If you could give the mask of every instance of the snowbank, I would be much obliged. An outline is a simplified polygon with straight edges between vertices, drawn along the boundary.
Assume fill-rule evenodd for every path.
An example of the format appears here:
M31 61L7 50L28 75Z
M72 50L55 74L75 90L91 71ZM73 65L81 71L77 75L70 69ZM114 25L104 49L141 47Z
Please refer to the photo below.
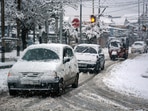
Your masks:
M111 74L103 80L106 85L119 92L121 92L129 95L133 94L132 95L143 98L148 99L148 54L142 54L142 55L137 57L134 59L129 59L120 64L115 64L117 65L113 66L109 74Z

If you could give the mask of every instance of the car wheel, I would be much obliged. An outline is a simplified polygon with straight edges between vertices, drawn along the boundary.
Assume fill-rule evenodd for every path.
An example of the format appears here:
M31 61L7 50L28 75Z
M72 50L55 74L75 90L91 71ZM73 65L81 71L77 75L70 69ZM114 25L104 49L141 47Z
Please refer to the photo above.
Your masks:
M105 70L104 69L105 62L104 61L102 68L101 66L101 70Z
M116 56L112 56L112 60L115 61L116 60Z
M10 97L11 96L16 96L17 95L17 91L11 90L9 90Z
M72 83L72 88L77 88L78 87L78 83L79 75L78 73L77 75L73 84Z
M100 63L97 63L95 67L95 71L94 69L95 74L98 74L100 71Z
M127 59L128 58L128 54L126 52L124 55L124 59Z
M64 81L62 79L59 83L58 94L60 96L65 92L65 88Z

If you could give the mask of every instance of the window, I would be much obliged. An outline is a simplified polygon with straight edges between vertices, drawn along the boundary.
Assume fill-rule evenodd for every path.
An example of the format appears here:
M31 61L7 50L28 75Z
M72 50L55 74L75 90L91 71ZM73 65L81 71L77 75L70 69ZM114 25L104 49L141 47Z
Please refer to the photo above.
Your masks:
M22 58L23 60L32 61L45 61L59 59L59 56L53 51L48 49L38 48L36 49L34 49L28 50Z
M102 53L102 48L99 48L99 49L98 53Z
M64 51L64 57L72 57L74 55L72 49L68 48L65 48Z
M82 53L95 53L96 55L97 52L94 48L86 46L77 46L76 50L75 51L75 52Z

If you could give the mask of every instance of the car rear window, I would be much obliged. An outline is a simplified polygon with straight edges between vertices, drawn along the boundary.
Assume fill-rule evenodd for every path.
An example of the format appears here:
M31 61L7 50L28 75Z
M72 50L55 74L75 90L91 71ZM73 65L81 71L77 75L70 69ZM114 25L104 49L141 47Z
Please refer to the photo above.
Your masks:
M92 53L96 54L97 52L94 48L85 46L77 46L75 50L75 52L82 53Z
M120 43L115 41L113 42L111 42L110 45L114 47L119 47L120 45Z
M46 61L59 59L59 56L53 51L48 49L38 48L36 49L32 49L27 51L22 58L23 60L32 61Z
M141 43L137 43L139 42L135 43L135 45L144 45Z

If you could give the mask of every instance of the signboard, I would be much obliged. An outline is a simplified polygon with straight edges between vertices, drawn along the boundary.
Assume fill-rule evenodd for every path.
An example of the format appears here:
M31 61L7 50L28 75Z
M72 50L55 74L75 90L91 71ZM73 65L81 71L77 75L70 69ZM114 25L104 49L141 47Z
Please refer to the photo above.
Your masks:
M72 26L75 28L78 28L80 26L80 22L78 18L74 18L72 22Z

